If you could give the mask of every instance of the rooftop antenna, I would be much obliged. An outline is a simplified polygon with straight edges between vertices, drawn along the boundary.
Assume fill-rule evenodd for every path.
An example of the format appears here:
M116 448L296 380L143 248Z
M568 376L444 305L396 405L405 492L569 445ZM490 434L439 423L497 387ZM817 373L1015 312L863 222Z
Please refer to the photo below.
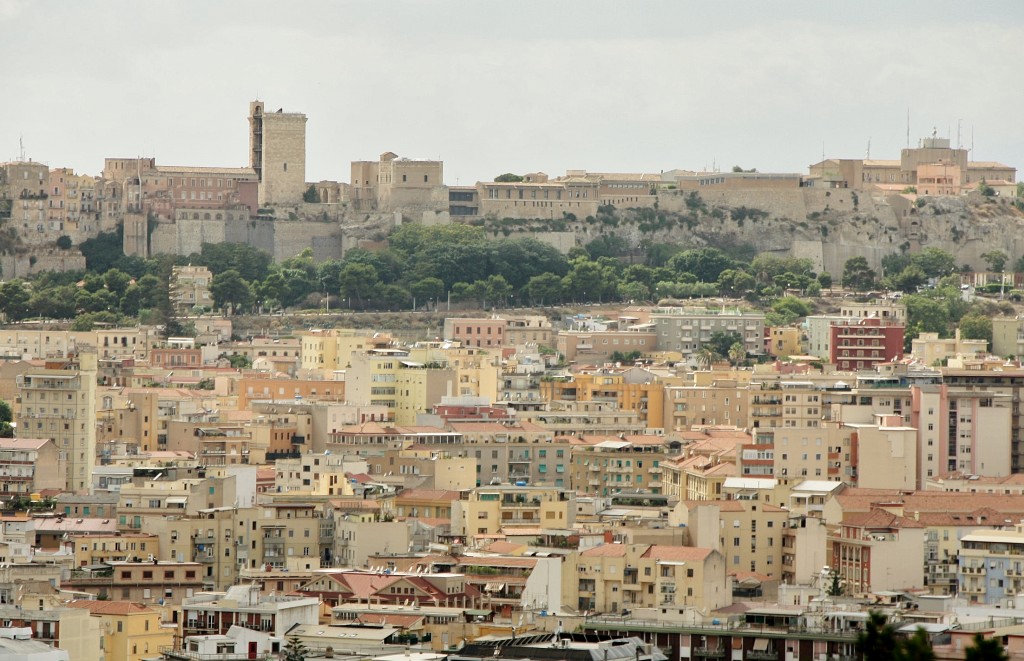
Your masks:
M971 155L973 158L974 152L974 127L972 124L971 131Z
M961 133L961 129L962 119L958 119L957 143L957 150L962 149Z
M907 110L906 129L906 148L910 149L910 111L908 106Z
M23 141L23 136L19 136L19 161L23 163L26 159L24 146Z
M867 142L866 159L866 160L870 160L871 146L871 138L870 135Z

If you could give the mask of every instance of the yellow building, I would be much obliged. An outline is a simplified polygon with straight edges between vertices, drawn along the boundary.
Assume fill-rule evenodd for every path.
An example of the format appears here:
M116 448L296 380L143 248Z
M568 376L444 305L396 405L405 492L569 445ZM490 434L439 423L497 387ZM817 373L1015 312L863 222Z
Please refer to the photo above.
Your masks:
M570 470L573 488L578 492L608 497L620 491L638 490L661 495L664 490L662 465L669 456L678 452L680 441L655 435L640 434L620 437L582 436L573 448Z
M567 556L563 570L563 604L582 612L618 614L622 609L657 608L670 605L674 608L694 608L705 612L725 607L732 603L731 591L727 586L725 561L721 553L707 548L637 544L605 544Z
M708 501L681 501L669 518L671 525L686 525L692 544L722 552L729 572L754 572L781 579L782 565L782 540L789 512L781 507L757 501L731 500L712 500Z
M801 344L801 332L799 328L795 327L772 327L768 329L768 340L767 353L771 356L777 357L798 355L802 353Z
M346 397L352 403L385 406L392 414L392 420L398 424L407 425L414 424L418 413L425 413L453 388L457 379L457 370L434 363L426 363L415 361L408 350L387 348L377 348L361 353L351 354L351 365L346 374Z
M31 370L18 377L18 391L22 403L17 425L20 436L27 438L52 438L66 459L65 490L77 493L88 493L96 458L96 412L95 399L98 364L96 351L79 353L77 359L47 362L45 368Z
M664 386L652 375L635 368L600 368L592 371L577 373L568 380L543 380L540 385L541 397L546 401L598 401L615 404L620 410L632 410L637 412L641 420L649 427L661 428L664 420Z
M145 560L151 555L155 558L160 559L159 538L151 533L125 533L123 534L95 534L72 537L69 543L74 545L75 567L81 567L113 561L129 561L135 558Z
M490 485L462 492L460 499L452 502L452 533L469 537L477 535L495 535L505 528L525 527L534 528L566 529L574 527L576 513L576 492L559 488L509 485Z
M159 612L142 604L129 601L76 600L69 602L68 606L88 610L92 617L100 619L101 643L104 654L103 661L139 661L159 655L161 648L173 646L176 629L175 625L163 625Z
M359 329L328 329L324 330L314 330L300 334L299 366L303 376L307 378L317 373L320 378L333 378L334 373L347 368L353 353L366 351L370 348L387 346L391 339L388 335L375 336L372 332Z

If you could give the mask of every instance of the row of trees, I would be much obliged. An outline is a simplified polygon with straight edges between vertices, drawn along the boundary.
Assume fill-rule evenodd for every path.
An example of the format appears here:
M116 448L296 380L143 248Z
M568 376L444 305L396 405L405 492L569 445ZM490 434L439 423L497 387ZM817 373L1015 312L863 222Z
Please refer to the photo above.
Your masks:
M934 661L937 657L932 647L927 634L923 628L918 628L914 634L908 637L899 637L895 628L882 613L873 610L869 615L864 630L858 637L857 645L860 658L866 661L884 660L907 661ZM1009 661L1010 657L1000 641L995 638L986 638L982 633L975 633L972 644L963 649L965 661Z

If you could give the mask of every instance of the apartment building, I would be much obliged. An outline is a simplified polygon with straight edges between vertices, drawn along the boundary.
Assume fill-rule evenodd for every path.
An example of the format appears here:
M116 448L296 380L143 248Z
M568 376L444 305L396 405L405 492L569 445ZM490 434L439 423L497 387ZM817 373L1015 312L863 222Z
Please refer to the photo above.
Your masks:
M604 496L609 496L619 492L628 492L638 490L655 494L663 494L665 487L663 480L663 466L668 458L679 451L681 443L677 440L655 435L640 435L625 437L581 436L572 448L571 483L576 492Z
M6 500L29 497L33 493L48 489L61 490L65 488L67 474L66 459L51 439L38 439L0 438L0 497Z
M180 315L190 315L196 307L212 309L214 305L210 289L213 277L209 269L204 266L195 266L189 265L183 266L175 265L172 269L170 284L170 294L171 304L176 313Z
M841 371L851 371L872 368L879 363L890 363L903 357L904 328L903 322L892 322L883 320L877 317L867 317L855 321L841 320L830 325L829 360Z
M87 568L73 571L69 580L62 582L62 586L74 590L94 593L105 599L130 601L152 605L162 605L181 604L183 599L203 590L201 563L167 561L154 559L150 561L109 561L104 569Z
M452 502L452 534L470 537L480 535L494 535L506 528L552 528L563 529L572 527L576 517L575 491L558 488L499 484L479 487L463 492L460 500Z
M53 648L66 651L68 661L94 661L102 656L100 622L90 616L89 612L78 608L67 607L65 601L52 592L43 594L23 591L20 604L8 603L0 606L0 616L6 628L27 628L31 630L31 639Z
M621 330L596 330L590 331L562 330L555 337L555 349L569 363L588 365L599 365L610 362L614 353L627 354L635 352L645 355L659 350L659 337L649 324Z
M176 631L174 627L163 625L159 611L136 602L123 600L106 601L94 600L74 600L67 603L68 607L82 609L98 620L103 638L101 644L104 661L141 661L160 652L162 648L173 646Z
M916 520L878 508L869 512L844 515L837 532L830 535L832 554L829 566L840 574L846 592L852 595L924 586L925 526Z
M567 378L557 378L542 380L540 387L541 398L547 401L598 401L614 405L617 409L636 411L641 421L647 421L648 427L659 428L665 419L665 388L655 373L636 367L625 368L604 367L573 374Z
M764 351L764 313L736 309L720 309L677 307L662 307L653 309L650 319L657 333L657 346L659 351L674 351L686 356L699 352L715 333L735 334L743 344L748 355L761 355Z
M1014 416L1011 395L1005 392L994 392L988 388L971 384L957 385L943 384L915 385L911 387L911 426L918 430L921 457L918 484L921 489L928 479L959 472L998 477L1010 475Z
M334 542L332 560L334 566L343 567L365 567L370 557L380 554L385 555L393 551L406 552L410 545L410 526L404 521L381 521L366 517L362 518L344 515L334 519Z
M721 553L707 548L640 544L605 544L567 556L564 579L565 604L581 612L618 614L624 609L674 607L711 611L728 606L732 601L731 591L727 589L725 561Z
M228 588L225 592L207 593L186 599L181 606L182 617L180 635L184 637L199 635L223 635L235 625L270 634L282 640L294 625L318 624L319 602L315 597L262 596L258 586L240 585Z
M976 530L962 537L957 558L958 594L970 603L979 603L1014 609L1019 594L1024 593L1024 567L1021 559L1024 554L1024 524L1017 523L1011 529L999 530Z
M345 370L349 365L352 354L364 352L372 348L386 348L391 342L391 335L374 333L359 329L317 329L299 334L299 363L300 373L308 377L315 374L320 378L334 380L337 372Z
M988 352L988 341L981 339L962 339L960 335L960 329L956 328L954 338L939 338L937 333L921 333L915 338L911 340L912 347L911 356L925 365L934 366L945 362L952 358L963 357L970 359L980 358ZM996 319L992 319L994 328Z
M443 329L443 337L447 340L457 341L464 346L469 346L487 348L496 348L509 344L506 340L506 336L509 326L509 319L494 316L490 318L445 318Z
M707 385L699 384L681 386L673 385L665 385L662 426L667 431L683 432L693 427L730 426L746 426L751 412L751 403L760 404L766 399L772 398L749 393L751 385L731 378L717 378Z
M58 449L58 459L65 462L65 477L64 490L79 493L88 492L96 456L96 407L97 353L82 351L74 360L48 361L43 369L32 369L19 376L17 382L21 408L16 420L20 436L27 438L51 438Z
M457 372L453 368L430 365L412 360L408 351L397 349L372 349L366 352L352 354L346 374L346 396L350 402L383 406L393 413L392 420L399 424L415 424L416 414L428 412L446 396L457 381Z
M353 495L352 487L347 477L347 473L364 473L368 471L368 465L365 459L322 453L305 453L297 457L279 458L275 461L275 480L277 493L301 493L313 496L336 496Z
M74 551L75 567L87 567L115 561L144 560L150 557L161 558L159 538L151 533L117 533L109 534L95 534L82 536L70 535L69 545Z
M781 578L782 571L783 537L790 514L786 509L768 503L750 500L706 500L702 501L681 501L669 519L671 524L685 525L689 535L689 543L694 546L711 549L721 553L728 572L754 572L775 578Z

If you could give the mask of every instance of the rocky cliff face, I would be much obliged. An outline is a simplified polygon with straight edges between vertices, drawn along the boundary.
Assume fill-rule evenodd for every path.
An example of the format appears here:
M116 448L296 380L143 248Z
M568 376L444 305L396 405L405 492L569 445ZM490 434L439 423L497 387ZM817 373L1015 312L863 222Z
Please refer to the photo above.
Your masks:
M958 263L984 269L983 253L996 248L1005 251L1012 260L1024 254L1024 205L1006 199L971 197L921 197L909 195L876 195L848 190L793 189L773 191L722 191L697 194L669 190L659 195L657 208L635 209L602 208L596 217L567 219L554 229L550 220L526 221L483 219L484 226L495 235L523 232L562 230L574 232L580 245L604 235L614 235L633 251L657 243L672 243L686 247L714 246L743 253L770 252L810 258L818 269L838 275L847 259L863 255L878 270L882 257L895 252L935 246L954 254Z

